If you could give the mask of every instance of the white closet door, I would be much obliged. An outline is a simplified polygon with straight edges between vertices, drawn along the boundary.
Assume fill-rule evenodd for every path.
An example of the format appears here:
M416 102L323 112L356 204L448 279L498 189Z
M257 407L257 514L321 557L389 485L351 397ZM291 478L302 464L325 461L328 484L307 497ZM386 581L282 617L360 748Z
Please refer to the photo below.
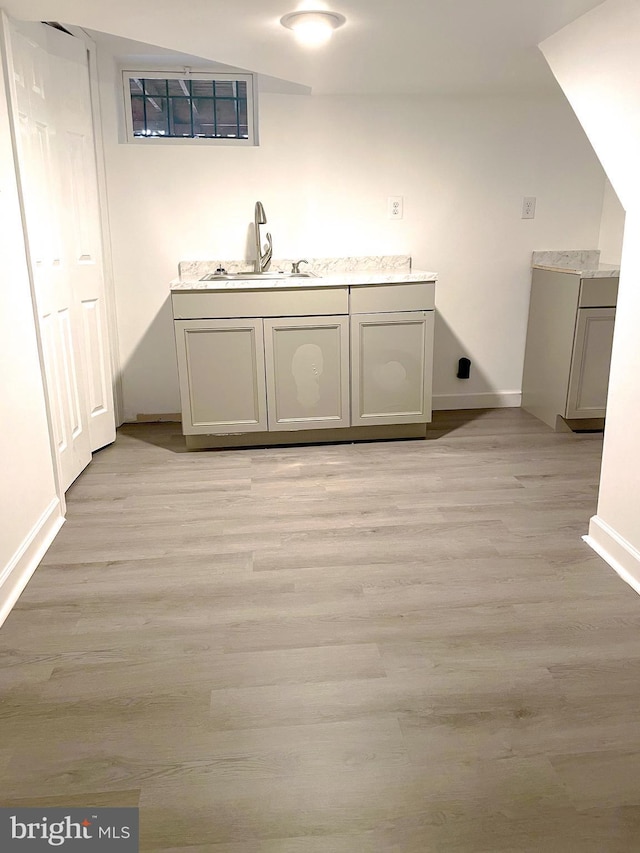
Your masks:
M79 320L78 332L84 370L84 393L91 451L115 441L115 424L104 287L97 172L93 126L87 50L83 41L46 27L48 51L56 96L56 125L61 197L64 201L64 214L61 218L66 270L68 274Z
M86 48L79 40L38 23L10 22L7 49L12 66L11 97L15 125L20 182L24 206L31 268L33 276L50 408L62 488L66 489L90 461L92 450L114 440L115 431L101 264L95 159L92 136Z

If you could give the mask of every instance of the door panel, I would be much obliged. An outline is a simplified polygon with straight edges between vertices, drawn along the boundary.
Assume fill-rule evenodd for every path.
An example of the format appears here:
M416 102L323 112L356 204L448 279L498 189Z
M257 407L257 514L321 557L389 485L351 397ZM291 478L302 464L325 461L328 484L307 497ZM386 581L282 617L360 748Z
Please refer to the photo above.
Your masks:
M416 311L411 312L365 314L353 315L351 319L352 403L352 425L360 425L427 422L431 420L431 385L434 311Z
M6 47L13 73L11 80L11 104L16 132L19 181L24 208L31 269L42 341L45 376L62 488L66 489L91 459L91 451L115 439L115 430L102 272L98 200L86 47L81 41L44 25L25 22L10 22Z
M72 291L77 319L77 336L81 356L82 378L91 451L95 450L115 440L115 423L105 301L97 173L87 52L82 41L47 26L47 43L53 83L58 97L56 103L56 128L58 143L58 169L61 197L67 200L62 230L66 266ZM87 335L86 306L92 306L94 335ZM101 388L99 406L91 398L93 389Z
M56 338L53 315L47 314L40 317L40 332L47 375L46 377L51 406L50 405L54 440L59 458L62 458L67 446L65 420L64 400L60 378L60 370L58 362L58 349L56 345Z
M69 418L68 428L73 440L83 431L83 422L79 397L79 384L72 335L69 309L63 309L58 312L58 333L62 358L65 395L65 410L68 414Z
M615 317L615 308L583 308L578 310L578 316L567 401L566 417L570 419L587 418L600 418L605 417Z
M108 386L108 378L105 372L105 353L109 344L104 339L105 324L103 320L101 302L97 299L88 299L81 302L84 351L89 354L86 361L87 367L87 398L88 410L90 417L107 412L111 403L111 392Z
M269 427L270 431L304 429L349 427L349 376L348 317L344 316L264 319Z
M266 401L262 323L260 319L232 320L195 320L175 321L176 346L179 368L183 431L185 435L263 431L267 429Z
M97 259L94 255L95 247L95 241L92 234L92 223L90 219L83 215L83 211L91 209L91 200L88 193L87 183L91 180L90 171L87 167L87 140L85 136L74 132L66 132L66 153L67 157L66 168L69 179L71 192L70 197L71 204L70 227L70 246L72 250L72 258L75 263L96 263Z
M91 453L82 385L77 368L80 352L74 329L74 301L71 284L64 265L60 224L62 208L60 201L58 158L55 123L55 107L44 27L38 24L12 24L10 36L12 59L19 70L15 75L11 101L16 119L19 171L37 310L40 320L46 382L58 459L61 487L66 490L91 459Z

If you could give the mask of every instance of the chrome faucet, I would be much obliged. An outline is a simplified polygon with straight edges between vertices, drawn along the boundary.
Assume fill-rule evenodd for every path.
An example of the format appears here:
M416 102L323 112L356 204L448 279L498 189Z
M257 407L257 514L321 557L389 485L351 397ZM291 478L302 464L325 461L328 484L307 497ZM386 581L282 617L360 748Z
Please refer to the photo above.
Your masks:
M255 273L262 273L269 269L272 257L272 239L271 234L267 231L266 238L265 250L263 255L260 233L260 225L268 223L262 202L256 201L254 217L256 250Z

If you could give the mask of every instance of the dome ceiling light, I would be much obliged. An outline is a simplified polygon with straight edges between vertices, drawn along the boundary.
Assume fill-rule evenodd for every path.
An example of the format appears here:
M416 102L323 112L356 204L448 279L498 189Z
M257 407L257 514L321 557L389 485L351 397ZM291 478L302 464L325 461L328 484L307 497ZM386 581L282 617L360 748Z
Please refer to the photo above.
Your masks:
M306 46L319 46L329 41L334 30L346 23L346 18L339 13L321 10L301 10L286 14L280 19L280 23L285 27L293 31L296 39Z

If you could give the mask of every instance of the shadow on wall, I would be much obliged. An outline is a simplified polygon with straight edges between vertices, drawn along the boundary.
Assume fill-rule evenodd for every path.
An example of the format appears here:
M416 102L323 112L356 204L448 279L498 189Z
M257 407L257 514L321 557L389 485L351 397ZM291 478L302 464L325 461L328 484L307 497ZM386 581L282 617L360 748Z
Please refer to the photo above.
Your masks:
M433 410L455 410L511 406L520 404L520 390L505 392L492 386L487 377L479 367L472 351L459 339L440 312L436 311L435 324L433 392ZM471 362L469 378L463 379L457 378L460 358L468 358ZM443 393L438 389L444 388L451 389L455 384L456 390Z
M163 303L130 355L122 366L122 381L125 422L135 422L139 420L175 420L179 418L180 406L179 388L171 300L170 294Z

